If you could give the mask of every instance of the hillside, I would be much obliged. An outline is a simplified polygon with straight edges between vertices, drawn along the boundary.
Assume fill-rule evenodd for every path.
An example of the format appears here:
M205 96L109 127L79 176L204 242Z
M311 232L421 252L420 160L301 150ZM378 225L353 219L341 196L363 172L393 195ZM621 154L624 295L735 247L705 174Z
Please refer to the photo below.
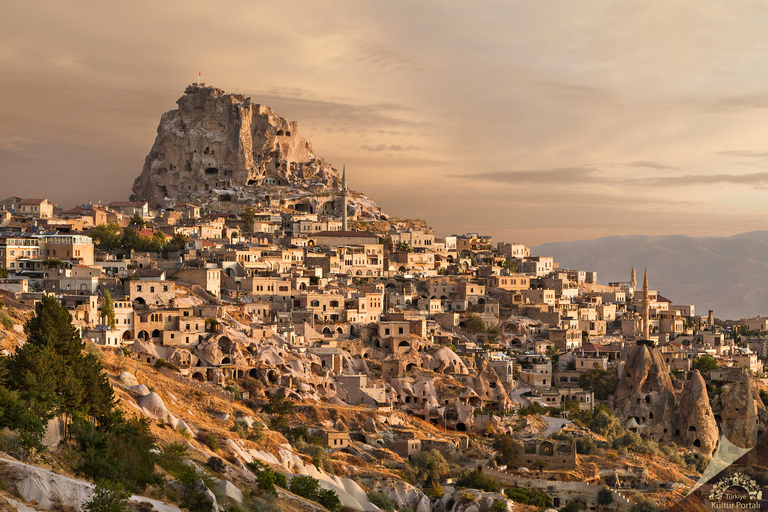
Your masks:
M640 235L607 237L598 239L546 244L532 248L532 255L552 256L563 267L584 269L597 272L600 284L612 281L628 281L632 263L636 266L641 276L643 268L648 268L650 286L677 304L695 304L697 314L706 314L707 310L713 309L717 317L723 319L735 319L763 314L768 304L768 231L756 231L728 237L648 236Z

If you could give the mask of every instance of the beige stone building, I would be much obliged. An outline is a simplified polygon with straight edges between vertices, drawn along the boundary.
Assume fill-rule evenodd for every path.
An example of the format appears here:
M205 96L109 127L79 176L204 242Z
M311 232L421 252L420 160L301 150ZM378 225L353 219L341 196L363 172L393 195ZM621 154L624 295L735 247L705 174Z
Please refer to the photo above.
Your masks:
M53 218L55 203L52 202L46 199L24 199L19 203L18 210L19 215L25 215L43 219Z

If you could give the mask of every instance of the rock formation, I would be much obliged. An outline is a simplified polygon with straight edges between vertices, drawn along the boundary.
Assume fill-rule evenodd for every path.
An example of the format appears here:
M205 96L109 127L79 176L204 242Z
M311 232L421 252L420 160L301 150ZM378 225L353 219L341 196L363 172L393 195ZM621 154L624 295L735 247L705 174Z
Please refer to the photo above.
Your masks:
M673 432L669 430L675 423L676 409L677 405L674 390L667 367L658 349L639 343L629 354L615 396L615 414L622 419L625 425L632 419L638 424L637 432L648 436L657 441L671 439Z
M179 108L163 113L158 129L158 134L145 162L142 173L133 184L133 199L149 201L151 207L158 208L181 201L212 201L253 202L282 200L310 213L335 212L340 216L341 199L336 197L340 186L340 173L324 160L314 155L311 144L299 135L297 124L278 115L268 106L254 103L243 95L231 94L214 87L193 84L187 87L183 96L177 102ZM349 218L380 219L382 213L372 200L361 194L349 193Z
M714 414L720 417L720 427L724 436L732 443L741 448L753 448L757 443L759 424L756 406L748 373L744 371L739 382L724 384L722 388L722 393L715 400L712 407Z
M698 370L694 370L690 379L686 384L680 397L679 410L680 419L679 424L679 434L682 444L690 449L711 457L717 445L719 432L710 404L705 382Z

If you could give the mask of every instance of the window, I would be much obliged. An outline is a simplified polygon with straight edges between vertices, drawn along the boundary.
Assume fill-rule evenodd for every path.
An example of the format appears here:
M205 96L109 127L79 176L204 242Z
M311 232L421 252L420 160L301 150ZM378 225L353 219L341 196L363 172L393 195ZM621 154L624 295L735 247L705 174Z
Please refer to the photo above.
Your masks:
M398 334L402 334L404 333L404 329L403 327L399 327L398 332L400 333Z
M141 292L142 290L142 285L137 285L136 289L137 289L138 292Z
M150 293L151 293L155 292L155 288L156 287L152 286L150 288Z

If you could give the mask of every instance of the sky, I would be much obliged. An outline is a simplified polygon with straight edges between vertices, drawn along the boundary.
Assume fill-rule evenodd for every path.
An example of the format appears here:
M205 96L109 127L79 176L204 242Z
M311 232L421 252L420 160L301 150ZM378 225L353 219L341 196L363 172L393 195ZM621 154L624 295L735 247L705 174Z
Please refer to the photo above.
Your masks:
M66 208L85 202L126 200L155 138L158 121L201 71L203 82L268 105L287 119L298 121L299 133L312 142L316 154L338 167L345 163L351 188L367 193L391 216L427 219L439 235L474 231L530 245L624 234L723 236L766 228L768 200L768 2L747 1L475 1L471 2L421 1L142 1L2 2L0 11L0 196L47 197Z

